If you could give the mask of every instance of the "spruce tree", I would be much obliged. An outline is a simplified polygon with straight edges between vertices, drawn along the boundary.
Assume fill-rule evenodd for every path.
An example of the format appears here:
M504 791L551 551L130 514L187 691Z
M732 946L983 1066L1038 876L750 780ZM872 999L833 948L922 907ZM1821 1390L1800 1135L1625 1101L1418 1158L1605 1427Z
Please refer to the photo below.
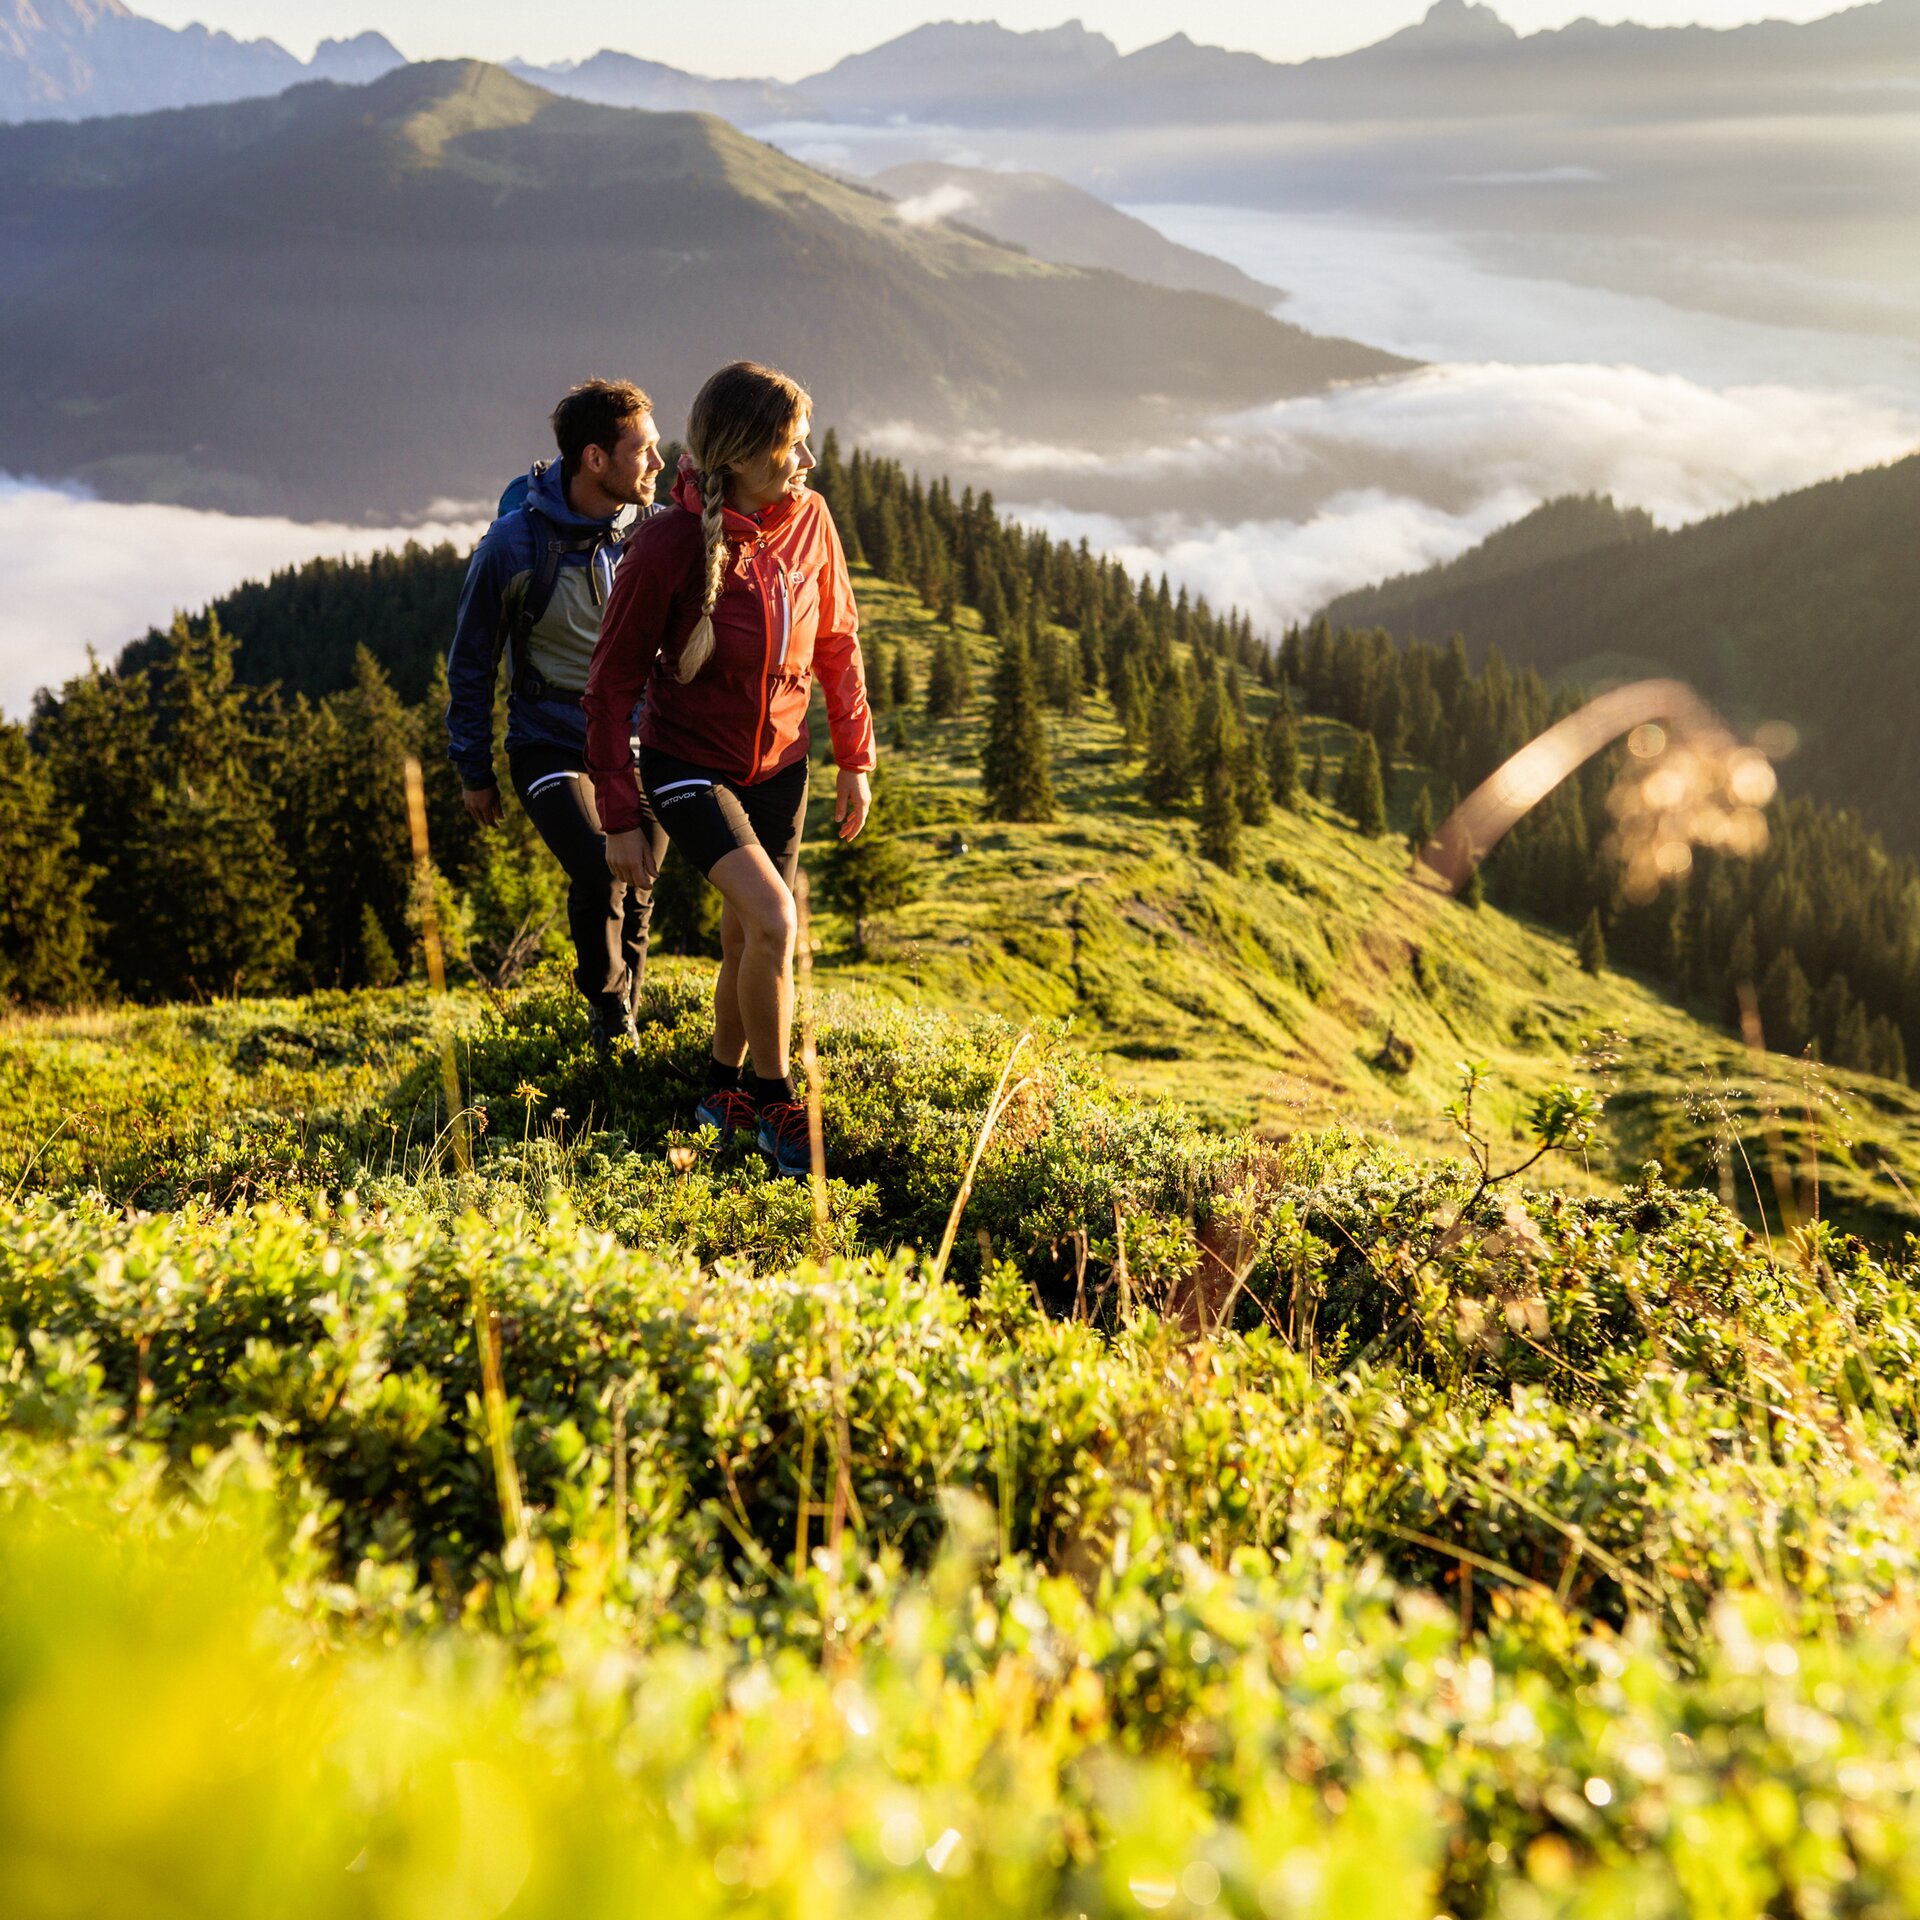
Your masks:
M990 566L984 572L976 605L986 632L996 638L1003 638L1010 628L1009 610L997 567Z
M1002 640L994 679L990 718L982 761L987 817L1016 822L1047 822L1055 816L1050 770L1050 743L1037 692L1034 669L1023 632L1014 627Z
M1240 865L1241 842L1241 821L1233 771L1229 763L1216 759L1205 768L1199 829L1199 850L1204 858L1228 872L1235 872Z
M939 636L934 643L926 686L925 708L929 718L944 719L956 717L962 711L954 655L955 636L949 633Z
M1466 880L1462 883L1457 896L1464 905L1473 910L1479 910L1485 902L1484 866L1478 861L1469 870Z
M903 709L912 705L915 695L911 663L907 647L903 641L894 646L890 674L890 701L894 708Z
M1318 802L1326 798L1327 774L1323 744L1317 737L1307 783L1307 795Z
M1812 1036L1812 996L1803 970L1791 949L1783 948L1776 953L1762 977L1757 992L1758 1010L1766 1046L1773 1051L1786 1054L1799 1054Z
M101 989L93 946L96 929L89 897L94 877L78 860L78 827L60 802L49 768L32 750L21 726L0 723L0 1004L69 1005L97 996Z
M1267 725L1265 739L1266 770L1272 797L1277 804L1288 809L1297 809L1301 799L1300 754L1297 722L1284 703L1274 711Z
M895 824L885 788L876 781L873 810L862 833L851 842L835 839L828 843L818 861L816 880L822 905L849 918L852 956L857 962L865 957L870 920L911 902L919 893L920 869L892 829Z
M1272 817L1273 801L1267 767L1260 743L1252 734L1243 731L1236 742L1233 757L1234 786L1242 820L1249 826L1265 825Z
M1368 837L1378 837L1386 831L1387 819L1378 752L1371 734L1362 731L1357 735L1345 765L1335 803L1353 818L1359 831Z
M295 874L274 832L272 711L236 685L230 641L215 621L200 635L178 619L160 672L163 727L156 754L152 800L124 825L134 892L122 905L141 934L122 984L142 998L191 998L242 990L261 991L285 983L293 971L296 941ZM401 799L396 779L391 802L397 814Z
M1191 795L1193 780L1191 713L1183 680L1178 674L1168 674L1151 693L1143 784L1146 797L1158 806L1169 807L1184 803Z
M1589 914L1579 933L1577 945L1578 962L1583 972L1592 975L1599 975L1606 967L1607 957L1604 930L1598 908L1594 908Z
M1409 852L1417 859L1424 851L1433 838L1435 827L1429 790L1424 780L1417 790L1411 814L1408 832Z
M891 657L894 651L883 638L876 638L873 644L873 653L866 679L869 710L878 717L891 711L893 704L893 680L891 670Z

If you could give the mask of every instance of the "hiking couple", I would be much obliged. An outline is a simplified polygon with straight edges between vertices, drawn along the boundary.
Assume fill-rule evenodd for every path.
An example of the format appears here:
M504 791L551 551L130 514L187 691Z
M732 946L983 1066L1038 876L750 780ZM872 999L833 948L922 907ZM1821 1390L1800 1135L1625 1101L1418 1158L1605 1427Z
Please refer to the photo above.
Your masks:
M842 840L857 836L867 816L875 751L851 586L839 537L825 502L808 490L812 400L781 372L738 361L711 376L694 400L669 504L653 500L663 463L651 399L632 383L591 381L570 392L551 416L560 457L512 486L470 563L449 658L449 749L469 812L485 828L503 817L492 764L494 686L501 652L508 658L507 758L516 796L569 879L568 918L594 1042L605 1058L636 1033L655 878L669 840L721 893L721 950L708 1078L695 1118L724 1137L751 1132L779 1172L803 1176L811 1168L806 1110L790 1078L796 878L809 786L808 698L816 675L823 686L837 767L835 825Z

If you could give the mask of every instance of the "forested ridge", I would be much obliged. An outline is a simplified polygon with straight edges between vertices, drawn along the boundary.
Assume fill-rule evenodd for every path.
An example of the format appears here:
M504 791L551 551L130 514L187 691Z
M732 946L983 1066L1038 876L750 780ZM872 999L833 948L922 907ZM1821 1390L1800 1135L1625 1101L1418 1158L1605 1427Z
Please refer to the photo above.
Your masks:
M417 909L398 794L400 759L411 751L428 767L432 840L462 954L483 978L510 971L550 909L557 879L516 809L505 835L475 836L444 766L442 658L465 561L450 548L410 548L361 563L319 561L236 591L127 649L115 671L85 675L42 697L30 728L0 733L8 887L0 982L11 999L60 1005L114 993L152 1000L227 992L387 983L411 967ZM826 437L817 477L855 562L912 588L946 626L921 685L881 639L870 648L869 679L899 766L913 765L912 713L947 714L986 701L985 810L1011 820L1049 817L1048 755L1091 701L1120 724L1126 777L1157 807L1193 818L1200 851L1232 870L1242 828L1310 791L1377 836L1395 809L1426 825L1574 701L1490 647L1476 667L1461 639L1440 647L1316 624L1270 645L1248 618L999 516L991 496L927 481ZM1896 1078L1920 1044L1920 896L1912 863L1892 856L1854 817L1799 799L1773 807L1771 847L1755 862L1703 856L1681 889L1632 905L1604 853L1614 761L1602 758L1553 795L1491 860L1485 882L1494 901L1572 932L1591 925L1610 959L1651 973L1708 1018L1730 1023L1741 984L1753 985L1770 1045ZM668 879L660 924L667 948L702 939L698 888ZM1354 731L1336 766L1303 754L1300 716L1327 715ZM963 605L996 640L990 683L978 685L953 621Z
M1742 727L1784 721L1798 730L1799 748L1780 770L1788 790L1854 810L1901 852L1920 852L1920 762L1910 746L1920 715L1920 651L1913 646L1920 582L1920 453L1664 532L1598 501L1552 502L1449 565L1340 597L1325 610L1332 623L1434 637L1463 633L1473 659L1497 646L1511 663L1536 667L1552 684L1590 684L1651 671L1685 678Z

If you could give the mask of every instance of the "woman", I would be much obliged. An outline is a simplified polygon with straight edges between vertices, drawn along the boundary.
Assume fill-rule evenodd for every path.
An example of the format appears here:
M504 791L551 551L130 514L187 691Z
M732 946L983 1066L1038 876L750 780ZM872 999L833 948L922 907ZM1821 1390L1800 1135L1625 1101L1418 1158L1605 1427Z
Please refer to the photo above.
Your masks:
M694 400L670 510L641 523L628 544L606 607L585 693L588 767L594 777L612 874L631 883L646 870L644 817L628 753L628 715L644 691L638 784L673 845L707 875L722 896L722 947L708 1088L695 1117L725 1137L752 1126L779 1172L805 1176L810 1165L806 1111L790 1080L796 875L808 790L807 701L816 672L824 688L837 769L835 820L841 839L856 837L868 814L875 745L845 557L826 503L809 491L811 399L792 379L752 362L735 362L713 375Z

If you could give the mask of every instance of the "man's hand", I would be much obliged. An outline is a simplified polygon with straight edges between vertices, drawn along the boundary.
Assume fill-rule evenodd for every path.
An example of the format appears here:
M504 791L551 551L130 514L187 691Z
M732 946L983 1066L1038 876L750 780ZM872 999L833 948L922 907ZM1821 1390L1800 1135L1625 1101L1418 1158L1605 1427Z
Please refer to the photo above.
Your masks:
M497 787L489 786L477 789L462 788L462 799L469 813L480 827L485 828L500 824L505 816Z
M835 820L840 840L851 841L861 832L871 808L871 791L869 777L866 773L842 768L837 772Z
M652 888L658 872L650 836L641 828L606 835L606 861L610 872L615 878L640 891Z

